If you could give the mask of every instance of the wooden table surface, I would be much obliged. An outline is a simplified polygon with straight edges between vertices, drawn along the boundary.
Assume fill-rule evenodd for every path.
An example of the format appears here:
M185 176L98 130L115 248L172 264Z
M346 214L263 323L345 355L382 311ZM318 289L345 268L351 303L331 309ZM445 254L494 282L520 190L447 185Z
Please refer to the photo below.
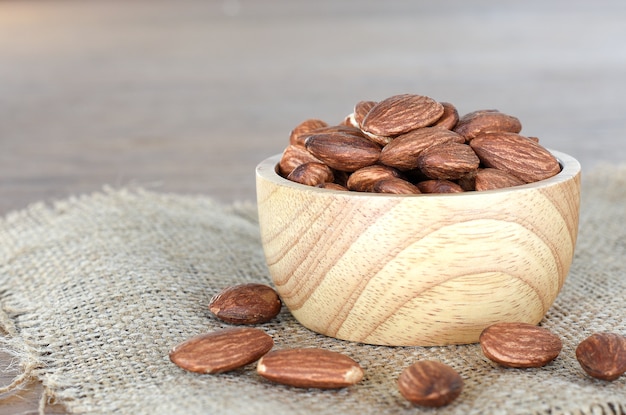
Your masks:
M300 1L278 0L93 1L0 1L0 216L36 201L47 201L101 189L103 185L148 187L153 190L207 195L225 203L255 199L254 168L259 161L284 149L290 129L306 118L315 117L338 123L360 99L378 100L397 93L419 93L456 104L461 113L493 107L521 118L524 133L540 137L543 144L578 158L586 171L603 162L626 163L626 3L622 0L501 2L496 0L390 1ZM34 382L0 402L0 414L36 412L42 385ZM16 373L9 355L0 355L0 385L7 385ZM46 413L65 413L61 405L47 405Z

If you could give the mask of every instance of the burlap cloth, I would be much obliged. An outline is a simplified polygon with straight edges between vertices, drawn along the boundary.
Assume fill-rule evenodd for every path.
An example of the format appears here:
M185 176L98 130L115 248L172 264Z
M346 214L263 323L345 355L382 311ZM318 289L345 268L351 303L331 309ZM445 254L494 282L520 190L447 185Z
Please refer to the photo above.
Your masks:
M434 412L409 405L398 392L395 381L402 369L419 359L437 359L454 367L465 378L465 390L452 405L435 411L442 414L520 414L525 413L626 414L626 375L611 383L592 379L584 375L573 354L578 342L595 331L626 332L626 167L606 166L583 176L581 223L575 259L565 286L542 324L558 334L565 344L559 358L540 369L505 369L489 361L482 354L478 345L439 347L383 347L343 342L312 333L295 322L285 308L275 321L260 326L275 339L275 348L316 346L346 353L360 363L367 373L362 382L350 388L326 391L294 388L272 384L256 375L254 364L228 374L202 375L182 371L167 359L171 346L193 335L228 326L215 319L206 308L210 297L222 288L239 282L270 282L264 260L253 205L221 206L204 197L181 196L134 189L106 189L99 193L61 201L51 206L38 204L6 216L0 223L0 322L7 335L0 337L4 349L14 352L26 373L13 387L34 378L44 382L45 398L64 404L71 413L175 414L394 414Z

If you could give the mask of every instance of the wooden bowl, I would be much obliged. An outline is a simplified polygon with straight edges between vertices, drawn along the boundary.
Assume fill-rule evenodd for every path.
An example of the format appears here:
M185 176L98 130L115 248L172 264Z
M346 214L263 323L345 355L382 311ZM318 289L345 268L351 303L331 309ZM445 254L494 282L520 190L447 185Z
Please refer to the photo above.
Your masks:
M511 188L488 191L451 194L393 195L328 190L298 184L282 178L275 170L281 155L273 156L260 163L256 171L258 210L263 248L273 282L284 303L299 322L313 331L344 340L383 345L445 345L477 342L482 329L494 323L508 321L537 324L550 308L565 282L573 257L578 230L580 195L580 163L570 156L554 151L562 166L562 171L550 179Z

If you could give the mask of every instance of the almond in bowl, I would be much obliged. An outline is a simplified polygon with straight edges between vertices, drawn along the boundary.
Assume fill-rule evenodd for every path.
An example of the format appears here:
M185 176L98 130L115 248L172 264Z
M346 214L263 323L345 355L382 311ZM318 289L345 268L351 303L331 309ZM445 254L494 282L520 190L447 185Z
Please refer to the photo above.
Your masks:
M370 102L358 115L345 117L350 128L368 127L355 141L356 154L367 153L370 165L383 166L373 168L349 161L342 167L337 160L349 160L350 140L342 137L335 148L326 137L321 150L314 128L298 146L332 171L333 183L303 184L287 179L289 172L283 170L285 153L261 161L256 170L258 211L263 248L273 283L285 305L299 322L311 330L340 339L380 345L439 345L477 342L483 329L502 320L537 324L550 308L564 284L571 264L577 236L580 198L580 164L567 154L542 148L535 139L520 135L519 125L507 115L491 110L453 122L439 123L438 108L429 108L423 116L412 116L398 128L367 123L369 112L377 108ZM395 167L384 161L385 148L406 135L420 136L431 143L402 144L406 152L390 159L402 161ZM391 102L411 102L412 110L437 101L404 97ZM383 107L396 123L400 110L388 105ZM385 124L380 107L373 120ZM449 192L424 193L433 189L455 189ZM519 144L520 154L515 155L511 142ZM361 138L375 135L372 146ZM450 117L450 111L439 111L439 117ZM380 175L385 185L377 184L376 175ZM470 130L471 139L460 134ZM453 131L459 123L464 129ZM369 167L367 174L357 172Z

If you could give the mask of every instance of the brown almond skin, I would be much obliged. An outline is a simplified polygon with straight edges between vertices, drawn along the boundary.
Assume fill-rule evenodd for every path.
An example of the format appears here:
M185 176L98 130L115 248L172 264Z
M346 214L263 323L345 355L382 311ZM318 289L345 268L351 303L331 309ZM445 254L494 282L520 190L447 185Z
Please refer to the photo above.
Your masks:
M304 147L304 143L305 139L315 131L328 125L325 121L318 119L307 119L294 128L291 132L289 141L291 145L295 145L299 146Z
M369 139L373 142L383 147L388 144L393 140L393 137L376 135L365 131L363 131L363 134Z
M392 96L377 103L367 114L362 123L362 130L378 136L395 136L419 128L431 125L435 122L443 115L444 109L440 103L431 98L425 96L413 94L403 94Z
M344 117L344 118L339 124L339 125L344 126L357 127L358 129L358 126L354 120L354 114L352 113Z
M452 130L456 126L459 120L459 114L457 108L453 104L446 102L440 102L444 109L444 111L440 119L431 126Z
M302 146L293 145L289 145L284 150L278 165L278 172L281 176L286 177L297 167L308 162L316 162L321 163L321 161L315 157Z
M452 367L436 361L419 361L403 370L398 379L398 387L401 394L409 401L415 405L430 407L441 407L449 404L453 401L461 394L463 387L463 379Z
M475 189L475 177L477 173L481 170L480 166L477 170L470 172L457 180L457 182L461 187L464 191L474 191Z
M415 194L421 194L419 188L413 184L405 180L398 178L390 178L378 181L374 183L372 191L375 193L398 194L404 194L408 195Z
M576 350L576 357L583 370L590 376L599 379L609 381L615 380L626 372L626 337L615 333L595 333L582 341L578 346Z
M531 183L549 178L559 173L561 168L557 159L546 149L536 142L516 133L497 132L493 133L484 133L471 140L470 145L485 166L499 169L507 172L527 183Z
M255 283L248 283L231 286L224 289L214 296L212 298L209 303L209 310L218 318L223 321L233 324L259 324L267 322L277 316L281 309L281 301L276 291L267 285Z
M321 128L315 131L310 135L317 134L323 134L340 133L354 136L359 137L365 137L362 131L358 128L351 125L336 125L332 126L329 126Z
M348 189L347 188L336 183L331 183L327 182L325 183L321 183L316 186L316 187L321 188L332 190L348 191Z
M395 168L378 164L367 166L353 172L349 177L347 181L347 186L349 190L363 192L372 192L374 184L380 180L392 178L401 178L402 176L400 172Z
M450 142L464 143L465 139L456 133L439 127L424 127L399 136L395 138L388 144L384 146L381 152L379 162L388 166L394 167L402 171L412 170L417 168L419 155L428 148L438 144L442 144Z
M270 351L274 344L272 338L262 330L250 327L238 327L225 329L193 337L173 347L169 353L169 357L172 362L183 369L193 372L202 373L220 373L233 370L254 362Z
M447 180L426 180L416 184L421 193L459 193L464 192L460 185L451 181Z
M501 112L497 110L477 110L464 115L459 119L454 129L454 131L465 137L468 142L480 134L487 132L506 132L519 133L522 128L521 122L515 117Z
M381 147L364 137L357 136L341 133L324 133L313 135L307 138L305 145L308 151L331 168L342 171L352 172L359 169L377 162L380 155Z
M418 167L426 176L432 179L449 180L454 180L462 177L473 171L477 170L480 164L480 160L469 145L451 142L430 147L423 151L418 158Z
M367 131L363 130L363 121L364 119L372 108L378 104L374 101L359 101L355 106L353 114L355 123L358 128L362 130L363 134L376 144L383 146L389 143L392 139L392 137L386 136L377 135Z
M340 353L318 348L296 348L272 351L261 358L257 365L257 373L267 379L274 382L301 388L335 389L350 386L359 382L364 376L363 370L358 363L349 357Z
M372 101L360 101L355 105L354 110L354 119L358 126L361 127L364 119L369 112L378 102Z
M525 184L525 182L514 176L502 170L491 168L485 168L483 169L479 169L474 177L474 186L476 191L481 191L492 190L511 187Z
M556 358L562 349L562 343L560 338L545 328L526 323L512 322L495 323L484 329L479 337L481 348L485 356L491 360L505 367L523 368L540 367L544 366Z
M316 186L321 183L327 182L331 182L335 179L332 170L325 164L318 162L309 162L296 167L287 177L288 180L310 186Z

